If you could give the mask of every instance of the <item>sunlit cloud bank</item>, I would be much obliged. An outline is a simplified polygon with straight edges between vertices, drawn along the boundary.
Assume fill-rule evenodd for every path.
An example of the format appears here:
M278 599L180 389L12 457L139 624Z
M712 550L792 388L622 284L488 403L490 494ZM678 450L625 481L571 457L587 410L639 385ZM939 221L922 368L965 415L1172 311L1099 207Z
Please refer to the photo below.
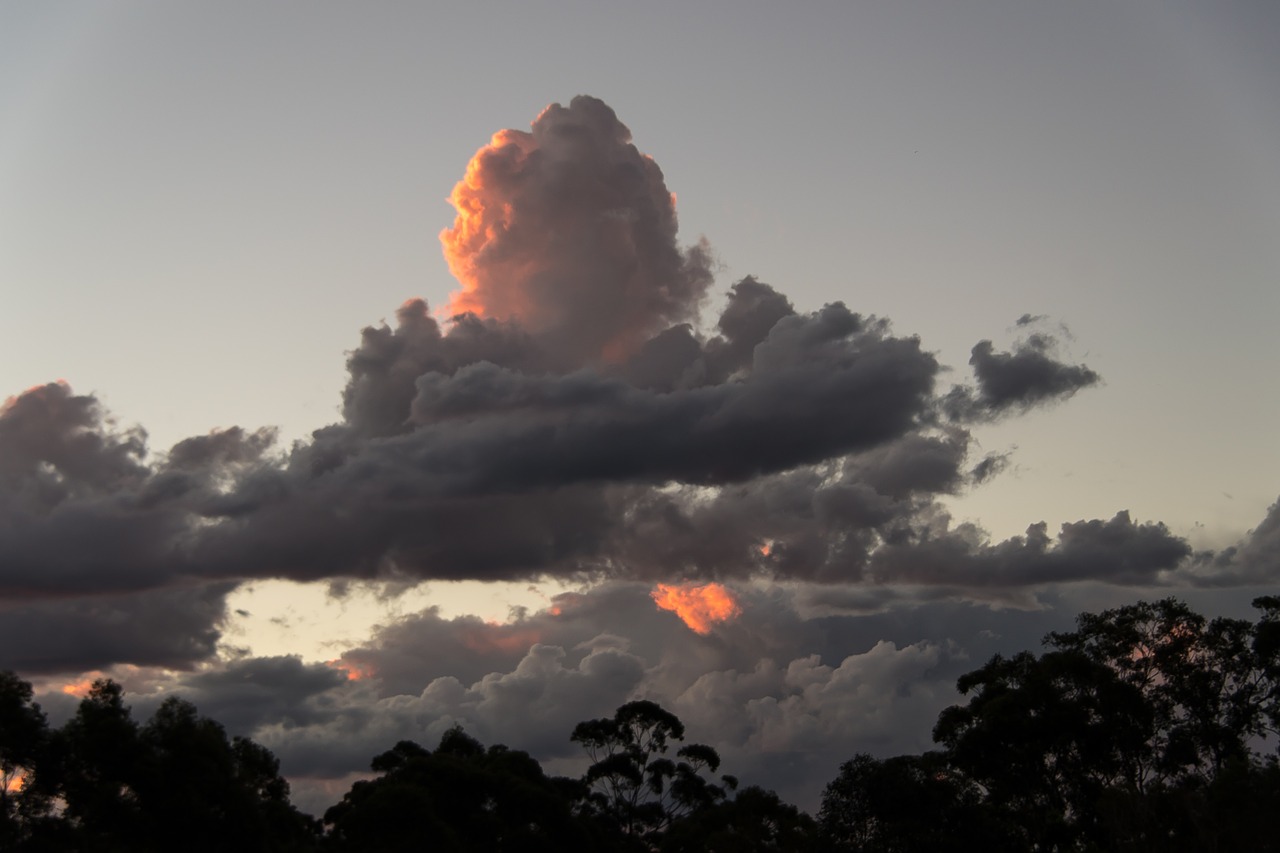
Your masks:
M0 665L53 679L94 670L130 676L140 707L166 691L183 691L207 713L275 748L297 779L345 779L401 736L430 741L455 722L553 761L572 761L567 735L574 724L642 694L669 702L695 731L755 771L801 788L814 782L816 754L829 763L861 743L909 750L950 695L950 682L978 650L996 648L978 624L1027 625L1019 614L1051 611L1067 587L1165 592L1274 583L1280 542L1280 508L1231 549L1195 553L1181 534L1118 506L1093 519L1041 521L1029 507L1026 534L1000 541L948 515L941 503L1001 475L1009 457L979 452L973 431L1087 394L1103 377L1063 355L1057 324L1023 314L1006 349L985 338L973 345L968 373L942 365L924 342L839 302L805 312L776 287L749 276L727 286L717 317L707 317L715 266L707 241L679 242L675 202L661 171L603 101L582 97L546 108L527 131L503 130L476 154L450 198L458 215L440 237L459 288L437 311L418 298L401 304L393 324L366 327L350 356L341 419L289 448L277 447L273 429L219 429L153 453L141 428L121 427L94 396L57 381L11 397L0 410ZM258 657L228 641L227 596L240 585L266 579L406 588L429 580L544 581L579 589L501 623L427 610L389 621L335 658Z

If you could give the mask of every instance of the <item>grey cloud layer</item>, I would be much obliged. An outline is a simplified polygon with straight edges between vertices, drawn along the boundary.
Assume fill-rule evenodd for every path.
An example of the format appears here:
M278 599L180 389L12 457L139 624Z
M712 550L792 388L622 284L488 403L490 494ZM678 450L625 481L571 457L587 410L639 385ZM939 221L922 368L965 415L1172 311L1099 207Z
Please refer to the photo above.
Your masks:
M536 344L493 322L470 318L443 331L420 302L403 307L396 330L367 330L363 347L352 355L346 422L325 428L279 463L269 456L272 434L231 429L182 441L150 468L140 433L112 433L91 399L54 384L18 398L3 413L8 436L27 435L33 421L48 432L43 444L13 440L14 450L7 509L25 522L0 542L7 556L0 585L11 597L148 589L182 578L417 576L500 578L569 573L660 574L644 540L690 541L687 551L665 556L683 575L767 573L855 581L870 552L936 495L951 493L982 476L962 474L970 440L964 429L932 427L939 399L932 393L939 366L916 339L893 337L884 321L862 318L837 303L803 316L768 286L748 278L733 288L716 336L700 340L685 326L660 334L623 365L586 365L567 372L528 371L538 358ZM764 540L777 540L766 566L749 556Z
M131 697L137 713L144 716L167 695L176 691L237 733L249 734L275 751L301 791L367 769L369 759L403 737L431 745L455 723L482 740L529 750L556 772L579 773L581 750L568 737L576 721L606 715L636 695L655 699L675 711L688 726L690 739L715 744L730 771L812 808L819 788L845 757L862 748L887 753L922 749L937 711L956 698L951 686L956 676L997 647L993 626L1032 644L1046 628L1066 627L1062 620L1012 610L999 614L957 602L890 607L875 616L805 618L796 610L796 592L781 588L741 590L742 616L701 636L686 630L674 614L654 608L644 584L606 583L587 592L560 594L549 608L497 626L471 617L446 618L431 610L407 616L380 629L365 646L345 653L339 665L309 664L292 657L249 658L170 679L163 688L139 682ZM337 665L367 674L366 680L347 681Z

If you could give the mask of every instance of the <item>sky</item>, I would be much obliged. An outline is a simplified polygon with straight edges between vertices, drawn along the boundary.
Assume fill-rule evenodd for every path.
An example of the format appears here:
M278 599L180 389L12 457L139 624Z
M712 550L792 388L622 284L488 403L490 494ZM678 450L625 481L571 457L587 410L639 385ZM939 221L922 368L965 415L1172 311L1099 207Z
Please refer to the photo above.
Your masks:
M1025 2L524 4L176 4L122 1L9 4L0 9L0 618L0 664L32 680L53 720L65 718L92 677L119 679L140 716L174 692L276 752L303 808L319 813L398 738L432 745L450 725L534 753L552 772L579 772L571 727L637 697L663 702L738 775L810 810L844 758L921 751L958 675L1070 625L1076 613L1175 594L1207 613L1245 616L1280 574L1280 396L1274 389L1280 295L1279 7L1267 2Z

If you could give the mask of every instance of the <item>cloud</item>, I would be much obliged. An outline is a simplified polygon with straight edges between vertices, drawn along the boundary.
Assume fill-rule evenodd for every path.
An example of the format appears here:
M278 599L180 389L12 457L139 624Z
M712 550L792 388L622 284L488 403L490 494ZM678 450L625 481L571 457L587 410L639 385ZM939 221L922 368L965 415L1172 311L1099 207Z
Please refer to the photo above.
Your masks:
M749 276L734 283L712 328L698 325L712 273L706 246L680 247L673 198L653 160L640 153L611 109L593 97L548 107L527 131L503 130L476 154L452 196L458 219L441 235L447 259L460 284L441 320L418 298L403 303L392 325L368 326L349 358L341 419L284 453L274 450L274 432L237 427L191 438L149 461L143 431L117 429L95 400L55 383L12 399L0 415L0 446L8 448L0 531L0 593L14 600L137 592L203 581L380 579L642 579L660 581L756 577L858 584L899 575L924 578L904 548L961 558L969 567L950 572L951 583L1026 583L1037 560L1057 561L1049 574L1065 578L1064 549L1041 549L1038 538L987 548L1024 568L975 569L996 560L953 530L931 542L916 541L941 513L938 502L995 476L1005 458L970 459L971 435L941 419L983 420L1065 397L1097 380L1096 373L1055 360L1056 338L1037 331L1007 354L984 342L974 349L975 386L936 392L942 366L918 338L896 335L887 319L860 315L839 302L803 312L771 285ZM1144 570L1123 558L1098 561L1129 577ZM1113 538L1097 548L1130 546ZM1019 328L1044 322L1028 315Z
M677 713L688 726L690 740L710 743L722 752L727 770L813 807L820 786L850 753L868 749L883 753L924 746L935 714L955 698L951 683L970 663L960 643L985 656L992 647L982 632L995 623L1005 634L1035 634L1058 623L1016 612L993 615L983 608L944 602L915 612L885 610L874 616L803 618L796 609L798 590L747 588L738 591L741 615L698 635L650 600L647 585L620 583L557 596L545 611L519 613L509 624L486 623L469 616L443 620L435 609L413 614L378 630L369 645L346 653L341 662L368 669L370 679L351 682L336 665L303 663L295 657L251 658L203 668L131 698L137 714L145 715L169 693L184 695L235 733L249 734L280 755L285 770L304 791L366 770L370 758L402 738L433 744L447 728L458 724L483 741L529 750L556 772L581 773L581 749L567 737L577 721L611 714L617 706L637 696L657 700ZM452 661L464 649L471 657ZM921 637L920 625L934 625Z
M540 114L529 131L503 130L474 156L450 200L458 212L455 224L441 234L446 260L462 287L449 301L448 312L517 321L561 357L572 360L620 360L653 334L674 323L696 319L698 304L713 279L705 246L682 251L676 242L675 202L656 163L631 144L631 133L608 106L598 99L579 95L566 107L553 103Z
M317 663L304 663L297 655L233 659L221 664L203 666L167 679L153 687L163 687L162 691L142 693L135 702L135 715L144 717L153 711L166 693L176 693L197 706L203 715L216 720L233 732L251 733L261 727L279 724L290 727L319 725L329 717L327 709L332 699L348 682L343 672L328 665Z
M709 634L715 624L733 619L740 614L741 609L732 593L719 583L697 584L660 584L650 593L659 608L673 612L693 631L700 634Z
M933 525L901 529L898 535L875 552L870 574L883 581L979 587L994 586L1014 587L1096 580L1119 584L1148 584L1162 581L1162 574L1174 572L1193 552L1185 540L1172 534L1162 523L1135 523L1127 512L1117 513L1110 521L1090 520L1062 524L1056 542L1050 537L1044 521L1031 525L1025 534L993 544L972 524L950 528L946 517L938 517Z
M410 299L397 309L395 330L385 325L363 329L360 346L348 357L349 381L343 393L343 412L347 431L361 438L391 435L411 430L410 407L417 393L415 383L418 377L430 373L452 374L465 365L481 362L539 370L546 367L544 354L525 330L516 324L470 315L456 316L447 330L443 330L422 299Z
M504 743L548 758L573 754L577 748L567 739L574 725L584 717L607 715L633 693L643 676L643 664L631 654L610 647L594 650L568 663L564 647L535 644L524 650L513 669L491 672L468 684L453 676L439 676L412 692L375 698L361 685L346 685L308 702L307 718L300 722L298 713L253 728L254 737L278 755L288 774L331 779L367 768L369 759L402 738L432 744L449 728L458 724L485 743Z
M218 583L106 595L72 596L40 601L0 602L0 668L29 673L82 672L121 663L185 670L216 654L226 613L225 599L235 584Z
M157 463L147 464L146 434L140 429L118 430L92 395L76 395L66 383L50 383L9 399L0 410L0 583L3 600L66 598L81 593L115 593L153 589L181 581L188 574L186 550L208 516L226 513L227 489L262 461L275 438L271 429L250 433L237 428L185 439Z
M1221 587L1273 583L1280 577L1280 499L1269 507L1267 514L1259 525L1248 533L1241 542L1216 552L1198 552L1186 571L1186 578L1195 585Z
M949 416L958 421L992 419L1010 412L1025 411L1037 405L1069 398L1078 391L1098 383L1102 378L1087 366L1069 364L1057 359L1058 339L1046 332L1036 332L1016 344L1012 351L997 352L991 340L982 340L972 348L970 361L978 387L958 386L947 395L944 404ZM1016 324L1021 327L1036 323L1044 318L1023 315Z
M44 507L54 506L74 497L108 494L144 479L148 472L141 459L145 454L145 433L138 429L123 431L111 430L95 397L73 394L68 384L60 382L35 387L7 400L0 409L0 476L6 499Z

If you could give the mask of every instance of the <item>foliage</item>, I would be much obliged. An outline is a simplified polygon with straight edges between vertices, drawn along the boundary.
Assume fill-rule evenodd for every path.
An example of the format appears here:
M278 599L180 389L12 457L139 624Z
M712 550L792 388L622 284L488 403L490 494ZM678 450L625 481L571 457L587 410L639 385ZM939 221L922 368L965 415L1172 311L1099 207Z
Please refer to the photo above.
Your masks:
M3 849L22 851L226 851L302 851L314 847L315 824L289 804L287 787L272 753L244 738L228 739L221 725L198 714L194 706L174 697L164 702L142 727L133 719L120 685L106 679L95 682L71 719L59 730L50 731L39 708L29 704L32 688L11 673L0 673L0 758L4 768L19 767L25 775L22 787L7 799L20 803L16 809L6 808Z
M846 762L824 792L819 817L825 839L836 848L881 853L912 850L951 851L983 850L987 851L1020 850L1011 828L986 806L976 785L950 767L946 755L934 752L918 756L901 756L880 760L862 752Z
M0 849L8 849L26 842L34 828L50 812L49 775L42 760L49 748L46 719L38 704L34 703L31 685L18 679L12 672L0 672Z
M998 656L958 680L957 687L970 701L943 711L933 732L941 753L880 761L864 755L847 762L825 792L820 820L825 836L839 849L865 851L969 848L1067 851L1274 849L1277 843L1257 815L1280 808L1280 775L1275 756L1262 756L1255 750L1276 733L1280 699L1280 598L1255 600L1262 616L1257 623L1233 619L1207 620L1176 599L1137 604L1078 617L1076 630L1046 636L1047 653Z
M609 826L628 836L639 838L654 837L668 829L675 821L720 802L738 785L735 777L723 775L718 786L702 776L719 770L720 758L713 748L700 744L688 744L677 749L675 762L666 756L671 741L683 741L684 727L677 717L655 703L641 700L620 706L613 717L578 723L570 738L583 746L592 763L583 779L591 792L585 804Z
M357 782L340 803L328 809L323 819L329 830L326 848L336 851L416 851L422 849L424 837L432 840L432 849L446 851L553 851L592 848L587 835L571 812L570 783L546 777L538 763L526 753L498 745L486 748L457 727L445 733L434 753L409 740L374 758L372 768L384 775L371 780Z
M815 849L817 841L817 823L792 805L782 802L776 793L752 785L739 791L733 796L692 812L682 819L674 822L661 840L660 849L663 853L744 853L748 851L777 851L781 853L806 853Z

